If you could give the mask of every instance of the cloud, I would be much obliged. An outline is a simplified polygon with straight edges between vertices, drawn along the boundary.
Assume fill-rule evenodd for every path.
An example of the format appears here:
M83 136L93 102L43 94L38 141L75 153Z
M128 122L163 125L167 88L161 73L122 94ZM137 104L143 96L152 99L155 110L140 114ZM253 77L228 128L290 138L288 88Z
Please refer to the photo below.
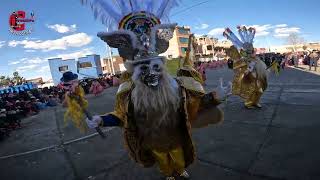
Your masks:
M13 61L9 61L8 65L14 65L19 64L28 59L26 58L21 58L23 59Z
M41 73L49 72L50 70L50 69L49 65L45 65L47 66L43 66L39 68L38 68L36 72Z
M86 55L93 54L92 48L84 48L86 49L82 49L82 50L71 53L61 54L56 55L58 56L52 57L46 58L49 59L55 58L70 59L75 59L86 56Z
M281 28L276 28L274 31L274 37L280 38L287 37L291 34L294 33L300 33L300 28L298 27L283 27Z
M280 28L287 27L289 25L285 24L279 24L274 27Z
M40 64L47 61L45 60L47 59L41 59L43 58L35 57L37 58L28 59L22 63L27 64Z
M25 52L36 52L36 50L25 50Z
M87 48L77 51L71 53L61 54L57 54L56 56L52 57L38 57L26 58L22 58L18 60L12 61L9 62L8 65L14 65L21 64L32 65L37 64L39 65L43 63L47 62L47 59L57 58L68 59L77 59L81 57L83 57L90 54L94 54L95 53L91 50L94 48L90 47L92 48Z
M280 38L287 37L292 33L300 33L300 28L298 27L290 27L286 24L278 24L274 25L270 24L266 24L262 25L244 25L248 27L252 27L256 29L256 37L262 37L271 35L277 38Z
M48 28L60 33L64 33L75 32L77 28L76 24L75 24L68 26L64 24L55 24L53 25L47 25Z
M208 34L208 35L215 36L222 36L222 35L225 30L225 28L216 28L211 30L210 30Z
M0 48L4 46L5 45L5 41L0 41Z
M46 62L46 59L44 58L37 57L33 58L23 58L19 60L13 61L11 61L7 64L10 65L25 64L31 65L34 64L40 64Z
M195 37L200 37L204 35L205 34L194 34Z
M14 40L9 42L8 45L11 47L15 47L19 45L23 45L23 48L28 49L32 49L37 50L39 49L45 51L60 50L64 50L68 48L69 47L81 47L88 44L92 42L92 37L87 35L86 33L76 33L78 34L68 35L70 36L65 36L59 39L42 41L43 40L32 41L26 40L20 41L16 41Z
M195 29L199 29L203 30L208 28L209 26L210 25L204 23L199 26L196 26Z
M15 65L21 63L21 61L12 61L7 64L9 65Z
M25 71L36 69L34 68L38 67L38 65L32 64L33 65L21 66L15 69L19 72L27 72Z
M274 27L270 24L266 24L264 25L252 25L247 27L252 27L256 29L256 37L259 37L266 36L270 34L270 31L268 31Z
M279 38L284 38L289 37L290 34L275 34L274 37Z

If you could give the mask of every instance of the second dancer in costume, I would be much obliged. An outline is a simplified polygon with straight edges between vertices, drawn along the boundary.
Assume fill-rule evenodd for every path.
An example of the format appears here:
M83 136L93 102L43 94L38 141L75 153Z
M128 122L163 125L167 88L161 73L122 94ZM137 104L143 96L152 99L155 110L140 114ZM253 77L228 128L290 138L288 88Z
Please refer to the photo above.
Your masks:
M235 45L233 46L227 51L227 55L233 60L233 67L235 75L234 74L232 93L239 96L243 98L245 102L245 107L250 109L253 108L261 108L260 99L263 93L267 88L267 68L264 62L256 57L255 52L253 45L253 41L255 34L255 28L250 28L248 29L244 26L239 26L238 30L241 40L228 28L224 31L223 35Z

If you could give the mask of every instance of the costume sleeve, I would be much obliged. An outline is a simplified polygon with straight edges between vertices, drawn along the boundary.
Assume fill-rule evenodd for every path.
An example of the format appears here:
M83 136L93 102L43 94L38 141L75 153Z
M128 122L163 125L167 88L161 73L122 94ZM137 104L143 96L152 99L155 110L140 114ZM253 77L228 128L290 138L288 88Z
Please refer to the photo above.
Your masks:
M108 115L103 115L101 116L102 120L102 126L106 127L115 126L121 126L121 121L118 117L113 115L114 114L106 114Z

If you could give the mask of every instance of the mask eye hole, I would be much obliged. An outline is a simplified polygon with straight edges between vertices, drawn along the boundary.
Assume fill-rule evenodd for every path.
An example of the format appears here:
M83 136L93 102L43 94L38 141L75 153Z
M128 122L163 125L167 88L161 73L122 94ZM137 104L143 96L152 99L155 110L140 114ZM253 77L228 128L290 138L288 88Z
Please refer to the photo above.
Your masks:
M150 68L146 65L142 65L140 68L142 74L146 74L149 69Z
M160 65L156 64L155 65L154 63L153 68L155 71L160 71L161 69Z

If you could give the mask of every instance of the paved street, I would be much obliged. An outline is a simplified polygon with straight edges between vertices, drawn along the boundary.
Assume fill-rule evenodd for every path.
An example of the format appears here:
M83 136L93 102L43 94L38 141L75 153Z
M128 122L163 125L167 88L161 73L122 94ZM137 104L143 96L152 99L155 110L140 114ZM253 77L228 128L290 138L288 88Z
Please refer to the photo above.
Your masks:
M192 180L276 180L280 179L297 180L320 180L320 144L319 140L320 134L320 76L301 70L288 68L278 76L270 74L269 88L262 97L263 108L259 110L246 110L238 97L230 97L227 103L222 105L225 112L225 122L218 126L210 126L206 128L194 130L193 137L197 152L197 161L189 169ZM91 131L86 134L81 133L71 125L65 125L63 121L63 109L59 107L46 110L36 116L23 120L23 128L12 133L11 137L0 143L0 180L71 180L75 179L106 180L160 180L161 176L156 168L144 169L130 160L124 148L121 129L117 128L109 129L103 129L108 137L104 140ZM90 111L97 113L106 113L113 109L116 88L110 88L98 97L90 97ZM214 88L220 76L227 80L232 80L233 71L226 69L207 71L208 80L207 85L208 90Z

